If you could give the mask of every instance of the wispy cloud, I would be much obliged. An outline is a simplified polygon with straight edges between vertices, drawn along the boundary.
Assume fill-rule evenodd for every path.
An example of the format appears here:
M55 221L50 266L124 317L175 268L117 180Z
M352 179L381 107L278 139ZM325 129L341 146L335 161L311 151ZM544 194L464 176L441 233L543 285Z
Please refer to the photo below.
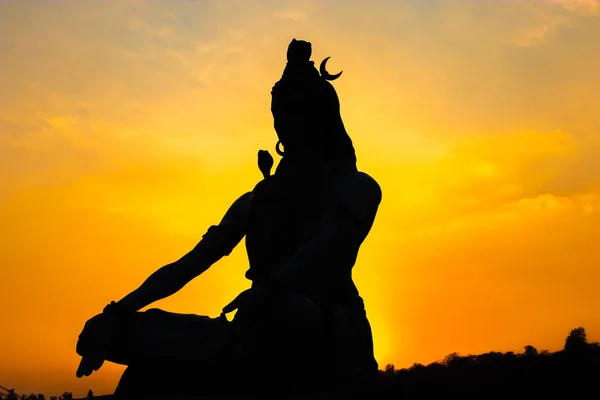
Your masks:
M544 0L551 4L559 6L567 10L581 13L586 14L597 14L600 10L600 0Z

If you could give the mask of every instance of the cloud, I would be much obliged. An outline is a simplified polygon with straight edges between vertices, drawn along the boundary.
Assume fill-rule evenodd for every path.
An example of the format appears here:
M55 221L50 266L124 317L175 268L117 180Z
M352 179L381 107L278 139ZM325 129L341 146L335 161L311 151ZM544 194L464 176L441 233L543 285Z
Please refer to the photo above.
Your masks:
M294 8L279 10L274 13L275 18L287 20L298 23L308 23L309 18L305 10Z
M521 16L527 16L520 25L515 26L513 31L508 30L507 42L522 47L534 47L542 44L559 34L561 29L568 27L577 22L579 16L588 16L597 14L600 9L600 1L596 0L543 0L539 2L521 2L522 11L524 12ZM560 12L565 10L569 13Z
M129 6L127 9L126 19L122 22L122 26L133 32L140 32L153 37L161 37L172 36L174 33L177 16L172 10L156 10L147 8L145 3L142 7Z
M385 200L381 210L383 229L393 231L396 236L404 238L427 235L441 236L471 230L486 229L487 223L501 226L519 224L532 220L557 216L566 212L573 218L583 218L593 214L598 206L597 197L600 193L600 170L596 165L597 156L600 152L600 148L591 146L589 141L560 131L543 133L539 132L521 132L497 134L462 140L453 146L447 145L446 152L433 159L411 157L394 166L388 165L372 170L375 176L387 170L387 176L395 176L382 182Z
M566 10L589 15L597 14L600 10L600 0L544 0L553 5L560 6Z

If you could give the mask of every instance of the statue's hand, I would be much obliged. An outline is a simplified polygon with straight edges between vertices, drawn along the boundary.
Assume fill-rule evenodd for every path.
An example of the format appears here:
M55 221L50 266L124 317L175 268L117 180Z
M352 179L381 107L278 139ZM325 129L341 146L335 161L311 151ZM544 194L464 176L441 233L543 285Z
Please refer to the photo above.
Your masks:
M77 378L80 378L84 376L89 376L93 371L97 371L103 364L104 360L104 356L100 355L86 355L81 358L76 374Z
M265 179L271 175L271 169L274 163L273 158L268 151L264 150L258 150L258 164L259 168Z
M86 322L77 342L76 351L82 358L76 374L77 377L88 376L94 371L96 371L102 366L115 339L121 323L120 319L122 316L112 310L114 303L111 303L102 313L95 316Z
M102 365L105 359L111 341L112 321L109 321L110 317L105 314L98 314L86 322L77 342L76 351L82 358L76 373L76 377L88 376L94 371L98 370Z
M268 298L271 293L269 289L261 286L259 286L252 288L248 289L239 294L234 300L223 308L223 313L227 314L234 311L239 309L250 310L254 310L262 305Z

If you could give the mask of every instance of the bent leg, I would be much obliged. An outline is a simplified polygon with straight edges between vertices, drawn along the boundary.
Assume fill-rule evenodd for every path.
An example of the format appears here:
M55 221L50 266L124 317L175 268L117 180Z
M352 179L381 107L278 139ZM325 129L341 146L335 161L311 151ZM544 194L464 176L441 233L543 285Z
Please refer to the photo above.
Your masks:
M223 318L213 318L191 314L180 314L167 312L159 309L151 309L147 311L136 313L132 319L128 321L121 334L117 338L109 353L107 360L118 364L131 365L168 363L185 364L196 364L200 362L210 362L217 357L228 334L228 322Z
M136 313L133 319L129 321L109 353L107 360L116 363L128 366L119 383L114 396L119 399L146 398L152 394L162 394L173 393L174 388L177 392L184 393L192 390L191 385L199 386L199 390L209 390L209 386L217 383L217 375L223 370L224 356L224 346L228 336L229 322L223 318L213 318L190 314L176 314L157 309Z
M310 391L309 383L315 380L308 378L320 374L324 341L321 309L301 295L290 291L279 294L257 311L238 310L231 324L224 319L168 313L160 310L151 310L137 314L110 356L109 361L129 365L114 395L121 399L137 398L151 394L170 393L203 394L218 392L242 391L248 393L282 391L289 392ZM232 370L236 376L230 376Z

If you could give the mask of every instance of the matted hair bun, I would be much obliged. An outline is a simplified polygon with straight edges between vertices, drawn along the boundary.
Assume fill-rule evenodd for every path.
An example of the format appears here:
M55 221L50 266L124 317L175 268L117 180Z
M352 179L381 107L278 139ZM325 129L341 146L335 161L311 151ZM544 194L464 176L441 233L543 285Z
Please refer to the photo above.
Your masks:
M297 40L294 38L291 42L288 47L287 56L287 61L292 64L307 63L309 62L312 52L312 47L310 42L305 41L301 40Z

